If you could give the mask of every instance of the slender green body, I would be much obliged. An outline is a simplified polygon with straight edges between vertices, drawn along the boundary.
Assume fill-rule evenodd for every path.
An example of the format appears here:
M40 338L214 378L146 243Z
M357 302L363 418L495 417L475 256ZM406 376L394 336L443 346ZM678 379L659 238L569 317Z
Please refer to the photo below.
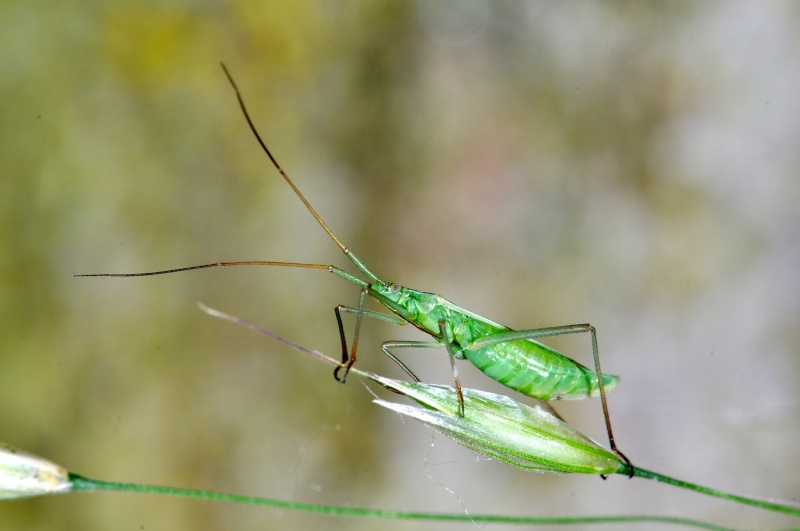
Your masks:
M532 339L520 339L474 348L473 344L478 340L513 330L484 318L454 304L439 295L410 289L394 284L379 283L369 285L369 293L393 312L423 331L442 340L439 322L443 320L447 327L448 336L452 338L456 358L468 360L490 378L520 393L543 400L566 399L580 399L599 395L598 374L544 344ZM603 383L606 391L612 389L620 379L617 375L603 374Z
M450 357L461 409L464 417L464 400L453 359L467 359L486 375L509 388L540 400L579 399L600 395L611 448L634 470L629 460L616 449L604 394L617 384L619 376L604 374L599 381L600 365L595 329L589 323L516 331L475 314L448 301L439 295L414 290L382 280L346 247L326 224L277 162L261 138L248 114L239 89L223 64L224 71L234 89L242 111L255 137L277 170L326 233L367 280L331 265L287 262L257 261L222 262L147 273L77 275L82 276L148 276L213 267L256 265L295 267L326 270L362 288L359 307L337 306L335 310L342 346L342 362L334 371L334 377L343 383L355 361L361 319L365 316L401 324L406 321L435 338L436 342L404 341L387 341L382 344L382 350L413 378L419 381L412 371L388 349L396 347L445 347ZM591 370L536 340L537 338L581 332L590 332L596 371ZM349 354L340 312L357 314L356 329ZM364 310L364 298L367 293L390 309L395 316ZM344 372L340 379L339 372L342 368Z

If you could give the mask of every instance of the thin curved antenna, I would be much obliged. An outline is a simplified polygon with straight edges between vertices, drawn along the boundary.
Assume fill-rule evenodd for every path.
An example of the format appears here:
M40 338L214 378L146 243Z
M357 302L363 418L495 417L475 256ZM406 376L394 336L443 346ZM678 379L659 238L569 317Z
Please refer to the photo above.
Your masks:
M265 144L253 123L247 110L239 89L224 63L220 63L223 70L234 90L241 109L251 130L257 139L263 150L281 175L293 190L319 224L337 245L345 254L349 254L348 248L344 246L338 238L326 224L296 186L279 164Z

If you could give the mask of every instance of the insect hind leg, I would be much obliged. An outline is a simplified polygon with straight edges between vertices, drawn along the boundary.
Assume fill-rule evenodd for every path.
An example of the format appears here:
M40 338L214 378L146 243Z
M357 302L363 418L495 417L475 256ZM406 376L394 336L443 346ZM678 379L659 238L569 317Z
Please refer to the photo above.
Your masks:
M607 430L611 449L624 461L628 468L629 478L634 477L634 466L628 457L617 448L614 438L610 420L601 369L600 366L599 351L595 327L591 325L587 325L591 336L592 347L595 366L595 370L598 376L598 383Z
M546 337L588 332L591 337L594 365L598 381L598 385L607 432L611 449L627 466L629 477L634 477L634 467L629 458L617 448L613 434L607 402L600 361L599 351L596 332L596 328L588 323L523 330L517 330L496 334L478 339L464 348L469 350L483 348L499 344L522 339L537 339Z

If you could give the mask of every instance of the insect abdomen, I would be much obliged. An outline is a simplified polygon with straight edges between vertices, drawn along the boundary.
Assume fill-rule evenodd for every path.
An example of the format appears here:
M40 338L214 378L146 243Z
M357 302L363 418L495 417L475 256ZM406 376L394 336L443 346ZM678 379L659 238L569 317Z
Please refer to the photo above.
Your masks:
M531 340L517 340L478 350L463 350L465 357L489 377L508 387L528 396L544 400L565 399L580 399L599 395L599 388L596 373L542 344ZM617 375L603 374L604 387L607 392L614 387L619 379Z

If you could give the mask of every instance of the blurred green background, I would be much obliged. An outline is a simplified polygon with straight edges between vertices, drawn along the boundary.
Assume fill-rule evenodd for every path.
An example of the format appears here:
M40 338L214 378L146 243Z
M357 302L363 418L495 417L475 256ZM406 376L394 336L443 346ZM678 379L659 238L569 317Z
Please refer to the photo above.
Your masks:
M357 303L357 288L322 272L274 268L231 268L136 279L72 278L74 273L146 271L226 260L260 259L348 264L267 162L248 130L218 63L226 60L272 152L341 239L383 278L444 296L482 315L516 328L588 322L597 326L605 370L623 376L609 403L619 445L636 464L721 489L767 497L799 499L800 409L800 177L800 10L794 2L637 3L277 1L74 2L4 0L0 5L0 305L0 440L53 459L77 472L96 477L245 493L289 500L410 510L535 515L650 513L701 518L722 524L760 528L795 525L786 519L634 479L533 475L482 459L417 425L377 408L359 380L337 385L329 368L256 334L199 312L196 301L248 319L311 348L338 354L334 305ZM131 495L89 494L0 504L2 529L254 529L323 526L332 529L444 529L446 525L364 522L194 501ZM416 331L367 320L359 366L402 378L378 349L382 339L423 338ZM570 423L605 442L598 400L556 405ZM407 351L402 358L426 380L447 383L451 376L444 352ZM579 337L551 341L572 357L590 364L589 339ZM460 371L468 386L505 392L463 362Z

